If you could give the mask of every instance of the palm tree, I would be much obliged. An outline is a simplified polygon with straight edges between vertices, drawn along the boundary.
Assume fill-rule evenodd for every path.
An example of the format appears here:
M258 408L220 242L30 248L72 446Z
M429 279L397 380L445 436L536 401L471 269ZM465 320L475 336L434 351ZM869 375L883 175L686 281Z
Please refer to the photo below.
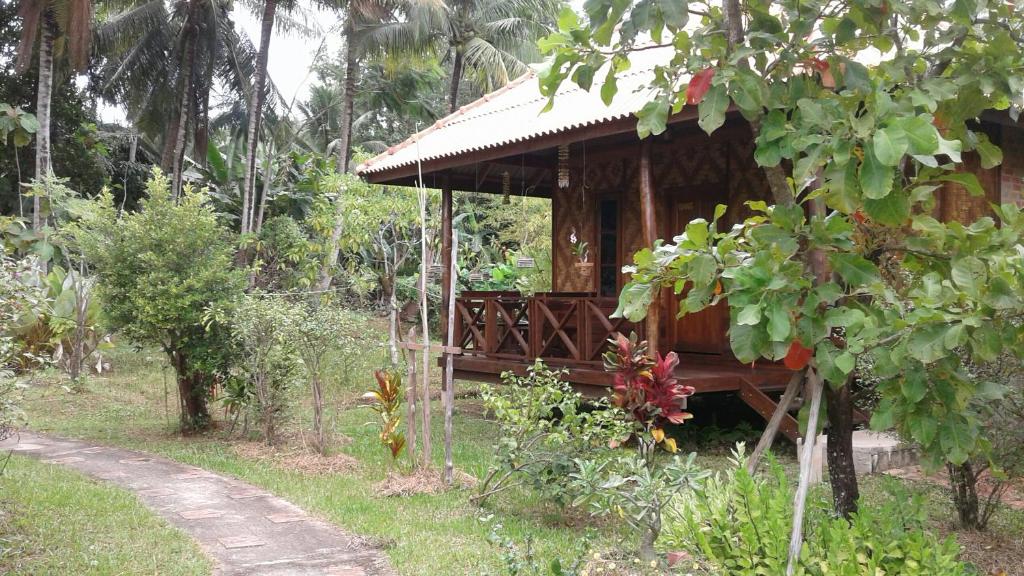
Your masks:
M413 0L404 7L404 18L379 25L368 30L369 44L388 52L413 53L432 51L452 67L448 94L449 114L457 110L461 82L467 70L475 78L477 86L485 92L505 85L512 79L526 72L528 63L540 59L535 41L551 32L553 20L561 5L560 0L449 0L442 2L435 0Z
M271 38L276 19L281 21L277 13L279 6L288 13L299 8L295 0L286 0L282 3L277 0L264 0L261 19L261 37L256 59L256 66L253 87L249 99L247 127L248 133L246 156L246 171L244 175L242 192L243 210L241 225L242 234L251 231L254 225L256 199L253 193L257 167L257 151L263 107L266 95L267 66ZM311 27L307 24L294 21L286 21L286 26L294 31L298 31L306 35L311 35L316 31L316 27Z
M132 123L152 140L162 142L161 166L171 175L174 195L180 191L190 124L195 155L201 165L205 161L209 135L210 96L214 86L220 81L234 97L247 98L251 93L255 67L256 53L248 39L238 33L230 16L231 0L147 0L120 10L111 10L101 14L102 21L96 32L97 49L104 57L98 72L100 93L105 99L125 105Z
M22 19L22 30L17 53L16 68L20 73L27 69L31 60L38 36L39 67L36 117L40 125L36 135L35 177L44 183L52 170L50 152L50 104L53 84L54 46L58 39L63 47L63 55L67 57L75 71L84 69L88 60L91 11L90 0L20 0L18 14ZM35 231L42 227L41 208L41 198L37 193L33 200L32 226Z

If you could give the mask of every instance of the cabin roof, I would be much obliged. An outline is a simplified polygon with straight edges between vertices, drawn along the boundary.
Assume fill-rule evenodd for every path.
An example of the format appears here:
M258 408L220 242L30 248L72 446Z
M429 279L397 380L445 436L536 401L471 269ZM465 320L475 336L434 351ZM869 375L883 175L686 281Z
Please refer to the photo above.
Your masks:
M610 104L605 105L596 89L587 92L568 80L558 90L551 110L542 112L549 100L540 93L536 72L531 71L449 115L355 168L358 174L376 181L387 180L387 173L406 173L419 161L424 163L490 149L496 149L593 126L610 123L629 117L649 101L654 90L648 86L656 65L671 57L671 50L660 47L634 53L631 57L631 69L618 75L618 91ZM594 75L599 82L605 77L603 69Z

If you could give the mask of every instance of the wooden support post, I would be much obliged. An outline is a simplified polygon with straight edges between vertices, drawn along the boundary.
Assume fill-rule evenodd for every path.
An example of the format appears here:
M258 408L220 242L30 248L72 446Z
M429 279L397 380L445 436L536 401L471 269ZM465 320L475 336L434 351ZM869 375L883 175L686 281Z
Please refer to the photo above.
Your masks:
M807 370L807 384L810 389L810 405L807 428L800 454L800 469L798 486L794 499L794 510L793 523L789 547L787 570L787 576L793 576L795 568L795 563L799 556L802 545L803 537L802 526L807 494L811 483L814 447L816 443L819 415L824 383L822 379L813 368Z
M639 165L639 182L642 230L644 245L649 248L653 247L657 238L655 194L653 179L653 165L651 159L652 138L648 137L642 140ZM646 337L651 356L660 351L660 296L656 290L647 311Z
M447 304L447 327L445 341L446 350L444 354L445 361L443 378L444 418L444 479L447 485L451 485L453 481L453 423L454 401L453 362L454 330L449 329L454 325L455 305L455 285L452 278L456 272L456 264L458 245L458 233L452 233L448 255L448 266L444 272L447 277L445 297Z
M446 173L443 177L441 201L442 252L441 257L443 270L442 275L442 309L445 313L441 319L441 341L450 346L453 344L448 337L452 329L453 319L447 313L450 307L450 301L453 297L451 292L455 273L452 265L456 258L452 249L453 243L453 203L451 187L449 183L450 179Z
M417 431L416 420L418 416L417 409L417 395L418 391L416 365L416 352L412 349L408 349L407 364L408 371L407 380L408 378L406 399L407 407L407 430L406 434L407 444L407 451L414 468L417 464ZM411 343L415 341L416 335L415 326L409 330L407 341Z

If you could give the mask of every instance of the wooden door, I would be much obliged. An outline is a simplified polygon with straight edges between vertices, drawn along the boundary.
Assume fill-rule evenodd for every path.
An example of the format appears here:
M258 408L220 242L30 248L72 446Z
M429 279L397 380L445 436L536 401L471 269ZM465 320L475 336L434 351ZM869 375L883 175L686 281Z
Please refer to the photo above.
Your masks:
M722 354L729 351L727 332L729 323L729 313L727 305L723 302L715 306L696 313L691 313L682 318L676 318L674 322L674 349L679 352L711 354ZM672 216L673 236L681 233L689 222L697 218L712 219L715 205L724 201L715 199L716 191L701 188L683 189L672 195ZM677 297L675 309L671 317L674 318L678 312L678 299L685 297L686 289L682 294Z

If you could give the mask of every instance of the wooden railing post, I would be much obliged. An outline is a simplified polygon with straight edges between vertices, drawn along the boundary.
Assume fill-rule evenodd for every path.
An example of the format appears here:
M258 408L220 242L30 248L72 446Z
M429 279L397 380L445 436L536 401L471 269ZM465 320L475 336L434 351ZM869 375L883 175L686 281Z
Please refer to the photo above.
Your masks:
M497 314L495 298L492 296L484 297L484 303L485 309L484 316L485 328L484 332L485 336L484 353L491 354L497 352Z

